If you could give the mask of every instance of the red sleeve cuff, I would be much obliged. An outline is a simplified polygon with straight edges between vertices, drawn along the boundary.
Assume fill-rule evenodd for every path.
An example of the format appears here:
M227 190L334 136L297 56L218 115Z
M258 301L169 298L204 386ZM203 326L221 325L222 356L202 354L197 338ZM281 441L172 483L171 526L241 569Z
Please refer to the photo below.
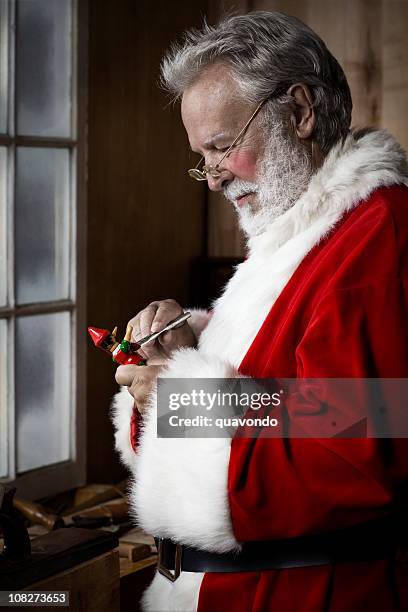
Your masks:
M138 440L139 424L141 415L134 403L130 424L130 430L129 434L131 447L135 453L138 445Z

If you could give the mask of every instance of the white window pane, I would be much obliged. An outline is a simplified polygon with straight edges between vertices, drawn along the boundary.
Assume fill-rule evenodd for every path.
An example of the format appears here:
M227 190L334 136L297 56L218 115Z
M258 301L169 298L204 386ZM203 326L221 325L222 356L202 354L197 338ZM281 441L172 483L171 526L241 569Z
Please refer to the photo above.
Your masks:
M7 87L8 85L8 22L8 0L0 0L0 133L7 133L7 117L8 95Z
M16 383L17 471L21 473L31 469L60 462L69 458L70 420L70 317L69 313L52 314L17 318L16 323Z
M7 378L7 323L4 319L0 319L0 478L8 475L8 412L7 391L8 389Z
M6 212L7 208L7 151L5 147L0 147L0 306L5 305L7 300L7 216Z
M18 304L67 298L69 294L69 229L70 211L69 166L69 151L62 149L21 148L17 150L15 217L16 231L15 249L16 265L16 299Z
M19 0L17 4L17 36L16 43L17 65L17 133L21 135L40 136L70 136L71 86L71 0Z

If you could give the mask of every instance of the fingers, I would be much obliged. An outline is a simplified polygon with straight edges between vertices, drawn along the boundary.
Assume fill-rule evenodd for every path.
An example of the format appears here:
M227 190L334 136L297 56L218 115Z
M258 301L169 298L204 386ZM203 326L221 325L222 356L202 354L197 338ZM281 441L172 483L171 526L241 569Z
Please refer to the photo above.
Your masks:
M160 301L153 320L151 326L151 332L154 333L162 329L171 321L184 312L182 308L175 300L169 299L168 300Z
M159 371L166 361L162 359L152 359L148 366L122 365L118 366L115 376L116 382L121 385L129 387L148 384L157 377Z
M132 326L132 341L136 342L143 337L162 329L171 321L184 312L183 309L175 300L167 299L168 300L156 301L151 303L130 320L128 324ZM152 358L165 359L169 354L166 349L168 345L169 336L166 343L162 344L156 341L146 345L137 352L150 362Z
M136 342L141 338L151 333L151 325L158 307L157 302L153 302L140 312L127 323L132 326L132 334L131 341ZM143 349L139 349L138 353L145 359L149 359L157 355L157 350L153 350L150 346L147 351Z
M151 333L151 325L156 313L158 307L158 303L153 302L140 312L127 323L132 326L132 342L137 342L141 338Z
M121 385L126 386L130 386L135 378L138 374L137 370L140 370L141 367L148 367L146 366L126 365L124 366L119 366L116 371L115 376L116 382Z
M159 310L159 302L154 302L141 311L140 316L140 333L142 337L152 333L152 324L155 319L157 315L157 311Z
M137 407L141 413L144 409L149 395L155 386L158 375L163 365L136 366L130 365L119 366L116 373L116 379L119 384L126 385L130 394L133 396Z
M132 334L132 341L137 342L140 338L160 330L178 316L184 312L181 306L174 300L170 299L167 300L157 301L150 304L136 315L136 316L129 320L128 325L131 325L133 329Z
M168 359L167 357L163 357L162 355L159 356L150 358L148 362L148 366L154 365L161 366L165 365L167 363Z

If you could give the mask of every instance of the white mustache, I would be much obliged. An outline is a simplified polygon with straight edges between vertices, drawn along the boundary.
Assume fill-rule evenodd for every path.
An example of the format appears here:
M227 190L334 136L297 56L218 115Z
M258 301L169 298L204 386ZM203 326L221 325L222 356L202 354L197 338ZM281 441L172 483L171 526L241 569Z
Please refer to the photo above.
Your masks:
M259 190L259 186L255 183L238 179L235 179L233 182L226 186L223 192L225 197L232 202L234 202L240 197L248 193L257 193Z

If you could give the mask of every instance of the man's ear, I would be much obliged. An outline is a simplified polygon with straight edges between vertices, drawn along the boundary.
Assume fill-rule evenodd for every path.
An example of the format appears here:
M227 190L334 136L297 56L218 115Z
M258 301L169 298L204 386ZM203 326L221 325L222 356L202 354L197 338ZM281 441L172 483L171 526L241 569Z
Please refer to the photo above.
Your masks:
M302 83L296 83L291 86L287 92L287 94L293 97L295 103L295 107L290 119L295 132L300 139L307 139L311 137L315 127L316 119L314 109L314 104L312 96L308 86Z

